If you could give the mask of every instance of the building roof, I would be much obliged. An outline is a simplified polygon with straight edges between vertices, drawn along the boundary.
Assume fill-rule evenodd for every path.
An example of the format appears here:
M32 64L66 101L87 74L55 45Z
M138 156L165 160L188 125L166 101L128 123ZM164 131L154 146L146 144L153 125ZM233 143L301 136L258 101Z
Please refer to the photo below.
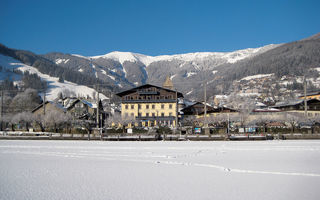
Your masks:
M297 105L302 104L304 103L304 99L299 99L295 100L290 100L281 102L277 102L274 106L271 107L273 108L277 108L284 107L293 106ZM320 102L319 100L315 99L307 99L307 101L306 99L307 103L309 103Z
M88 105L90 108L97 108L97 104L96 103L92 103L86 100L82 99L78 99L74 101L73 101L71 105L68 106L68 110L69 109L75 105L76 103L81 102L84 104Z
M46 101L45 104L48 104L49 103L53 105L57 108L64 112L66 112L66 108L65 108L60 104L50 101ZM43 107L43 103L41 104L31 111L33 113L37 111L38 110Z
M139 86L119 93L116 94L116 95L121 97L135 92L140 89L146 88L155 87L159 89L161 89L171 92L176 92L176 91L166 88L162 87L149 84L146 84ZM177 94L178 98L183 97L183 94L181 92L177 92Z
M316 91L318 92L309 92L305 95L308 97L309 96L320 95L320 91ZM304 95L300 95L299 98L305 97L304 96Z

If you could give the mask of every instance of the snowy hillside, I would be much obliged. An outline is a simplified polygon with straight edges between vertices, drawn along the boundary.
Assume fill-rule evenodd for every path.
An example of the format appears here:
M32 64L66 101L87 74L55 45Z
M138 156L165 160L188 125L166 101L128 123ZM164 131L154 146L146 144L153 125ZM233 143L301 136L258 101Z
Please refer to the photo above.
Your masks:
M10 75L14 77L14 80L20 80L19 76L12 72L13 69L17 69L23 72L28 71L32 74L37 74L41 79L45 80L48 84L47 96L45 97L49 100L53 100L58 97L58 93L63 91L64 90L68 90L74 92L76 95L85 97L88 96L92 97L92 96L95 91L95 90L86 86L80 85L78 85L74 83L66 81L63 83L58 82L59 78L57 77L51 77L38 71L36 68L24 64L19 61L7 56L1 55L0 53L0 65L4 68L0 74L1 80L3 80ZM102 94L100 96L101 99L107 99L107 97Z

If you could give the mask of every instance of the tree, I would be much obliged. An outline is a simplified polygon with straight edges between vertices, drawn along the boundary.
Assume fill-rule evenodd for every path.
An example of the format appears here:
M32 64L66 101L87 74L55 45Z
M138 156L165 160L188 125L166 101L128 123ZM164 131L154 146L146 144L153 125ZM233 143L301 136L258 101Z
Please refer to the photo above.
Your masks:
M13 98L12 101L9 106L11 111L11 112L15 113L26 112L30 111L36 107L41 103L41 98L38 94L38 92L34 89L27 88L24 92L20 93Z
M41 132L45 132L45 123L43 115L39 115L33 114L33 118L34 120L33 122L40 127Z
M69 114L64 113L54 110L53 111L47 112L47 113L44 117L44 123L47 128L51 128L56 132L58 132L58 129L62 128L66 128L72 119L71 115Z
M58 82L63 83L64 83L64 78L61 76L60 75Z
M286 118L286 122L288 122L290 124L292 133L294 133L295 127L301 122L305 122L305 118L303 114L299 113L288 113Z
M241 126L244 126L248 121L249 116L251 112L255 109L255 104L254 100L248 97L244 96L245 97L233 93L228 97L227 101L228 106L238 111L239 111L238 120L240 122Z
M62 89L62 95L64 98L67 97L76 97L76 93L75 92L68 89L64 89L63 91Z
M136 119L135 118L130 116L126 117L122 117L121 114L115 113L117 114L111 115L113 116L108 117L105 124L109 126L110 127L115 126L117 125L122 127L124 131L125 125L128 125L130 123L135 123L136 121Z
M30 130L29 129L30 123L34 121L32 113L28 112L22 112L17 114L12 117L11 122L14 124L20 124L25 125L26 131Z

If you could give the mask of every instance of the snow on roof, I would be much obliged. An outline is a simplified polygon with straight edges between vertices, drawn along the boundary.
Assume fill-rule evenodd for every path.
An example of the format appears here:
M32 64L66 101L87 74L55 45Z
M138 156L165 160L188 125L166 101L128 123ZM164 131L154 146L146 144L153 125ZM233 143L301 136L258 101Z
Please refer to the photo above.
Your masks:
M280 112L281 110L274 108L260 108L262 109L256 109L252 111L254 112Z
M259 107L265 107L266 105L265 104L260 102L256 102L256 104L255 105Z
M299 99L297 100L290 100L279 102L276 103L275 106L272 107L274 107L289 106L299 104L303 102L304 100Z
M97 108L97 104L95 103L90 102L86 100L82 99L81 101L85 104L92 108Z

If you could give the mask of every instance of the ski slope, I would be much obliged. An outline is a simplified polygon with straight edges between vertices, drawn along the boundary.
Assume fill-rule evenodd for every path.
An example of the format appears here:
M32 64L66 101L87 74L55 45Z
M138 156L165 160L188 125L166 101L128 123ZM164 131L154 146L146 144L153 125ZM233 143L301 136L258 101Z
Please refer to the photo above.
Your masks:
M17 69L23 72L27 71L32 74L37 74L40 78L48 83L48 89L46 92L46 99L49 100L53 100L57 98L59 93L65 91L63 90L68 90L75 93L78 96L83 97L92 96L95 91L95 93L97 92L93 89L83 85L79 85L68 81L65 81L62 83L58 81L60 79L57 77L52 77L46 74L44 74L40 72L34 67L24 64L19 61L7 56L0 54L0 64L4 69L0 73L0 77L2 80L9 76L8 73L14 77L15 77L15 80L19 79L17 75L13 73L13 69ZM107 99L106 95L100 94L100 99Z

